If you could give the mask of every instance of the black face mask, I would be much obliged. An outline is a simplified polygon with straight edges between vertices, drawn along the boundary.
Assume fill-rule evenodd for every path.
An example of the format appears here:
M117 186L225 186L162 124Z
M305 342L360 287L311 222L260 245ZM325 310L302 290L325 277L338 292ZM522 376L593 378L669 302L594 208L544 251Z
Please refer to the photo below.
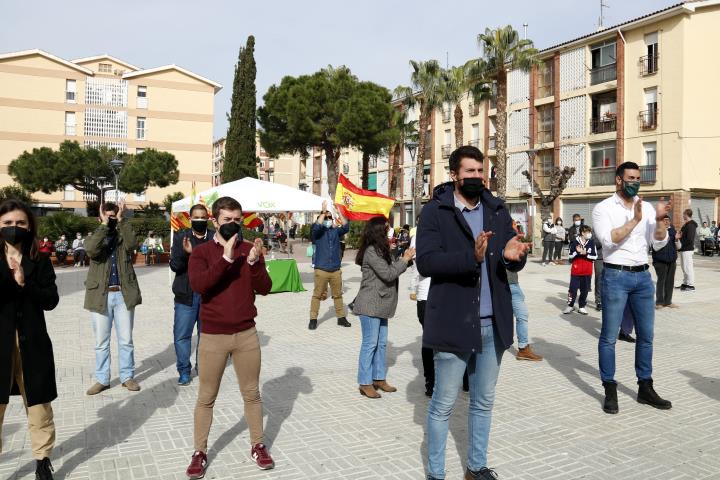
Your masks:
M115 218L109 218L108 221L107 225L109 230L112 231L116 229L118 222L119 221Z
M464 178L460 187L460 191L465 197L470 198L478 198L481 194L485 188L481 178Z
M202 235L206 233L207 229L208 229L207 220L192 220L191 222L192 226L192 230L197 233Z
M238 236L237 240L242 241L242 236L241 227L238 223L234 222L230 222L222 225L219 228L219 233L227 242L233 235L237 234Z
M31 235L29 231L25 228L17 226L9 226L0 229L0 234L7 243L11 245L21 244L25 244L31 240Z

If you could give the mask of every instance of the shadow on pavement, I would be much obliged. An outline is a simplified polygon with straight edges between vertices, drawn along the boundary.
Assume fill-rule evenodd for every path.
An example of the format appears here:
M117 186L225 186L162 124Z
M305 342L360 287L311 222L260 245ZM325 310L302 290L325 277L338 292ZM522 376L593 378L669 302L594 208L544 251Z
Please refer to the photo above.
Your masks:
M535 337L534 346L543 353L545 359L551 367L566 377L567 380L585 394L596 399L600 404L604 399L604 393L590 385L580 376L580 372L585 373L597 379L598 385L601 385L600 375L598 369L579 359L580 354L564 345L547 342L543 338ZM637 393L618 383L618 391L634 398Z
M314 390L310 378L304 375L304 370L300 367L289 367L284 375L267 381L262 387L263 410L267 417L264 433L264 443L271 448L277 438L282 425L291 415L294 405L300 394L310 394ZM236 439L248 426L244 417L227 431L223 432L209 449L208 462L212 463L213 459ZM249 445L247 451L251 451Z
M691 371L681 370L678 372L687 377L689 380L688 384L699 392L716 401L720 401L720 379L711 377L706 377Z

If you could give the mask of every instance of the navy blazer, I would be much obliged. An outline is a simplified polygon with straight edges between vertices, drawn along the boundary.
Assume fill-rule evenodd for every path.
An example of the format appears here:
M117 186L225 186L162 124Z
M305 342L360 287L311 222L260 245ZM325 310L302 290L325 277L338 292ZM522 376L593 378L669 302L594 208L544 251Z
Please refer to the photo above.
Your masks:
M454 183L448 182L435 188L432 200L423 207L418 230L416 261L420 275L432 278L426 306L423 339L423 346L442 351L465 352L480 352L482 343L479 313L480 291L479 281L481 272L480 264L476 261L474 252L475 238L461 211L454 206ZM485 258L492 297L494 316L494 326L505 350L514 343L514 326L511 295L506 270L517 272L525 266L526 256L520 262L506 262L503 258L503 250L508 241L518 235L512 226L512 219L503 201L493 196L488 190L484 190L481 196L484 220L483 231L491 231L495 234L490 238Z

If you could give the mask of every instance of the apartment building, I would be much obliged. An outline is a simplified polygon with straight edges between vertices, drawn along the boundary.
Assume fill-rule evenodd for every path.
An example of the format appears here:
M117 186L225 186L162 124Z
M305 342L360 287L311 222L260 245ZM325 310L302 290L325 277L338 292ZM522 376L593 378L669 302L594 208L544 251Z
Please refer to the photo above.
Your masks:
M529 72L513 71L508 76L508 203L523 203L529 192L529 182L520 172L529 169L530 155L534 155L534 175L543 189L548 188L552 167L574 167L576 171L563 195L554 204L554 214L568 220L577 212L590 222L592 210L596 204L613 193L616 166L625 161L635 161L641 168L641 193L646 200L672 199L674 208L673 217L676 224L681 222L683 209L691 207L697 219L717 219L720 190L720 128L712 115L720 103L720 94L714 80L720 73L720 65L706 60L708 46L720 43L720 3L712 1L688 1L540 51L543 64ZM496 111L489 110L491 131ZM487 150L492 157L494 151L490 143Z
M15 183L6 171L10 162L24 151L44 146L56 149L64 140L74 140L87 147L107 146L121 153L137 154L149 148L170 152L177 158L180 175L179 183L163 189L153 187L139 194L109 191L105 196L110 199L124 198L132 208L151 201L160 203L167 194L175 191L190 192L192 181L200 191L212 185L211 169L214 96L222 88L220 84L175 65L144 69L109 55L66 60L39 49L0 54L0 187ZM40 208L85 210L86 201L94 199L68 186L64 190L47 195L39 192L33 194Z

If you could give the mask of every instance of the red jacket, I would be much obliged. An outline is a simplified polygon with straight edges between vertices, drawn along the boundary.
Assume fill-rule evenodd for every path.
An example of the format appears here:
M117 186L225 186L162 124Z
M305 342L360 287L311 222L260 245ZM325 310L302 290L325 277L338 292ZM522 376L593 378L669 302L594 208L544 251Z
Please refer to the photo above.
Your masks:
M254 318L258 315L254 304L255 294L266 295L271 291L272 282L267 272L264 260L262 256L252 266L247 263L247 258L252 247L252 243L242 242L234 248L234 260L231 264L223 256L225 248L213 240L194 248L189 259L188 270L191 289L203 296L200 310L201 332L209 334L232 334L252 328L255 324Z

